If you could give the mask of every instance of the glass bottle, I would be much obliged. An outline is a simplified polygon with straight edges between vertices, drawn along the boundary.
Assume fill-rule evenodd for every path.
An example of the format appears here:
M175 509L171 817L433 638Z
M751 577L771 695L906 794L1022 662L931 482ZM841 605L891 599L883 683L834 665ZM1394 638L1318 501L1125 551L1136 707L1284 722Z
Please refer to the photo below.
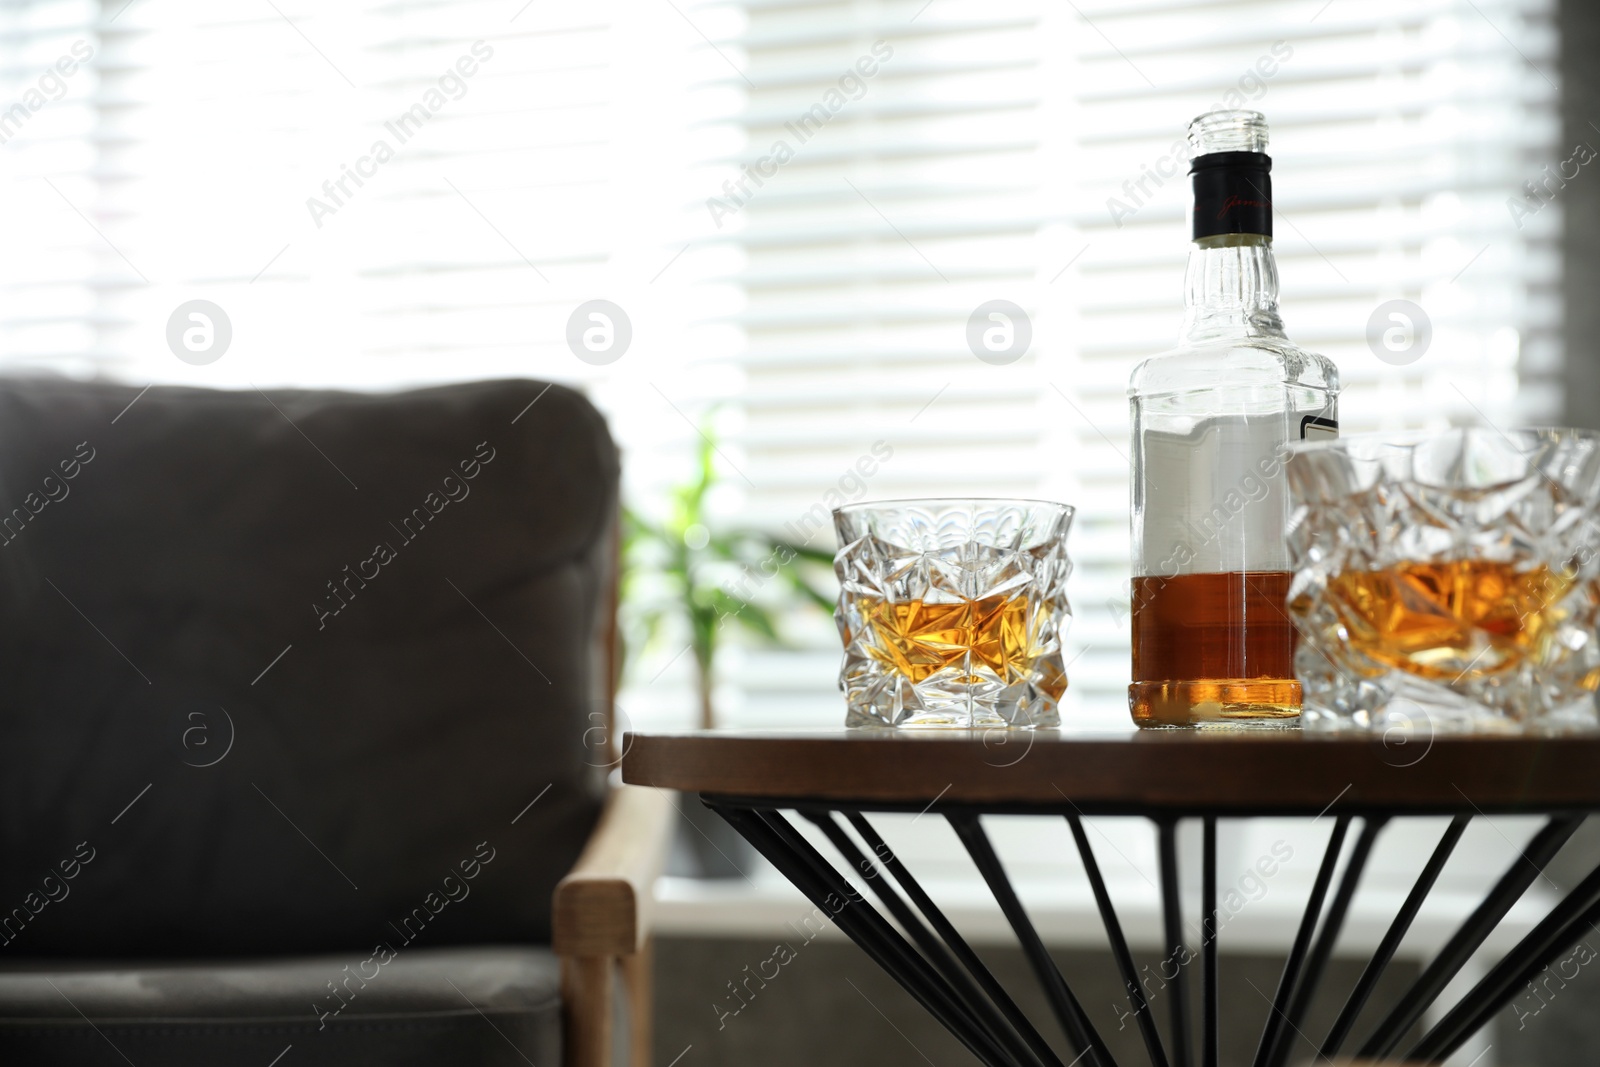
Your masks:
M1132 677L1129 709L1140 727L1297 726L1302 690L1292 671L1295 633L1285 607L1290 575L1284 532L1288 503L1283 466L1290 441L1337 435L1338 370L1333 363L1288 341L1277 309L1267 128L1261 113L1235 110L1203 114L1189 125L1194 206L1185 295L1186 314L1177 348L1144 360L1131 375L1129 390L1132 420Z

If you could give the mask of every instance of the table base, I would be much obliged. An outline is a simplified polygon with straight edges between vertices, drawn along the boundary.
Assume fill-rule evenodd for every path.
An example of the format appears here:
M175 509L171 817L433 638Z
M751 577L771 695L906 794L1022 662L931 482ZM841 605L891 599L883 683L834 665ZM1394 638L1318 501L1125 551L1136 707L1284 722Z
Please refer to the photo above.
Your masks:
M707 795L702 801L726 820L983 1063L992 1067L1115 1067L1109 1051L1042 942L979 820L985 809L967 805L929 806L954 828L1014 932L1075 1058L1064 1062L874 829L864 812L883 808ZM1195 1049L1187 995L1187 963L1195 958L1183 941L1174 813L1153 817L1159 840L1164 943L1178 965L1165 1039L1158 1029L1136 973L1132 956L1078 812L1068 807L1035 815L1066 818L1085 869L1134 1018L1153 1067L1181 1067L1218 1065L1216 815L1201 814L1203 844L1200 1043ZM1372 847L1393 813L1338 814L1274 995L1252 1067L1283 1067L1330 958ZM1358 1048L1361 1059L1393 1057L1404 1038L1584 820L1581 813L1555 813ZM1449 1056L1509 1004L1529 979L1572 947L1600 916L1600 870L1598 866L1400 1058L1435 1063ZM1462 812L1451 820L1319 1049L1322 1057L1333 1057L1348 1043L1356 1021L1473 816ZM849 869L859 873L889 915L877 909L782 813L789 809L818 826ZM1361 821L1337 887L1332 885L1353 821Z

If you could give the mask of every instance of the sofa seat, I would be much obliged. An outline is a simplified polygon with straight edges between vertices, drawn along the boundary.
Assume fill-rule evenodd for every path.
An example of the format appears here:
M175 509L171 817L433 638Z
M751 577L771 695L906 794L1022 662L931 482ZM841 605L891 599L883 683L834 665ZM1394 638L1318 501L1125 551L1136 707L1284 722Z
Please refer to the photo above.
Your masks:
M332 1064L366 1067L434 1067L446 1064L479 1067L554 1067L561 1062L560 964L546 948L478 947L473 948L401 949L385 958L361 953L227 961L6 961L0 964L0 1063L47 1067L210 1067L217 1064L247 1064L256 1067L309 1067Z

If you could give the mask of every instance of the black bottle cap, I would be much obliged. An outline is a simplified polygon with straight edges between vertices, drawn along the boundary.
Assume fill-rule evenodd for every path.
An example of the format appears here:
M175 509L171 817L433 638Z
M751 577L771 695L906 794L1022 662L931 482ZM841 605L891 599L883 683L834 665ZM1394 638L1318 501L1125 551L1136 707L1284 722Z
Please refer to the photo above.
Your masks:
M1271 182L1271 158L1266 153L1245 151L1228 151L1197 156L1192 160L1190 172L1194 198L1193 239L1230 234L1272 235Z

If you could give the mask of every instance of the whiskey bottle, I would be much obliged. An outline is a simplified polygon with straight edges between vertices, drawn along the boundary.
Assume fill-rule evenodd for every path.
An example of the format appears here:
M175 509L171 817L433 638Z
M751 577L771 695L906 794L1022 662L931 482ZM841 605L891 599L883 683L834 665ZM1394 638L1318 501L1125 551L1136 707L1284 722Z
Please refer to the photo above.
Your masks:
M1337 435L1338 370L1328 358L1303 350L1286 339L1277 306L1278 281L1272 249L1271 164L1265 118L1253 111L1222 111L1199 116L1188 127L1194 200L1183 326L1177 348L1144 360L1131 375L1129 390L1132 420L1132 683L1129 691L1131 716L1140 727L1297 726L1302 692L1293 672L1295 633L1284 604L1291 579L1284 533L1288 500L1283 469L1290 441Z

